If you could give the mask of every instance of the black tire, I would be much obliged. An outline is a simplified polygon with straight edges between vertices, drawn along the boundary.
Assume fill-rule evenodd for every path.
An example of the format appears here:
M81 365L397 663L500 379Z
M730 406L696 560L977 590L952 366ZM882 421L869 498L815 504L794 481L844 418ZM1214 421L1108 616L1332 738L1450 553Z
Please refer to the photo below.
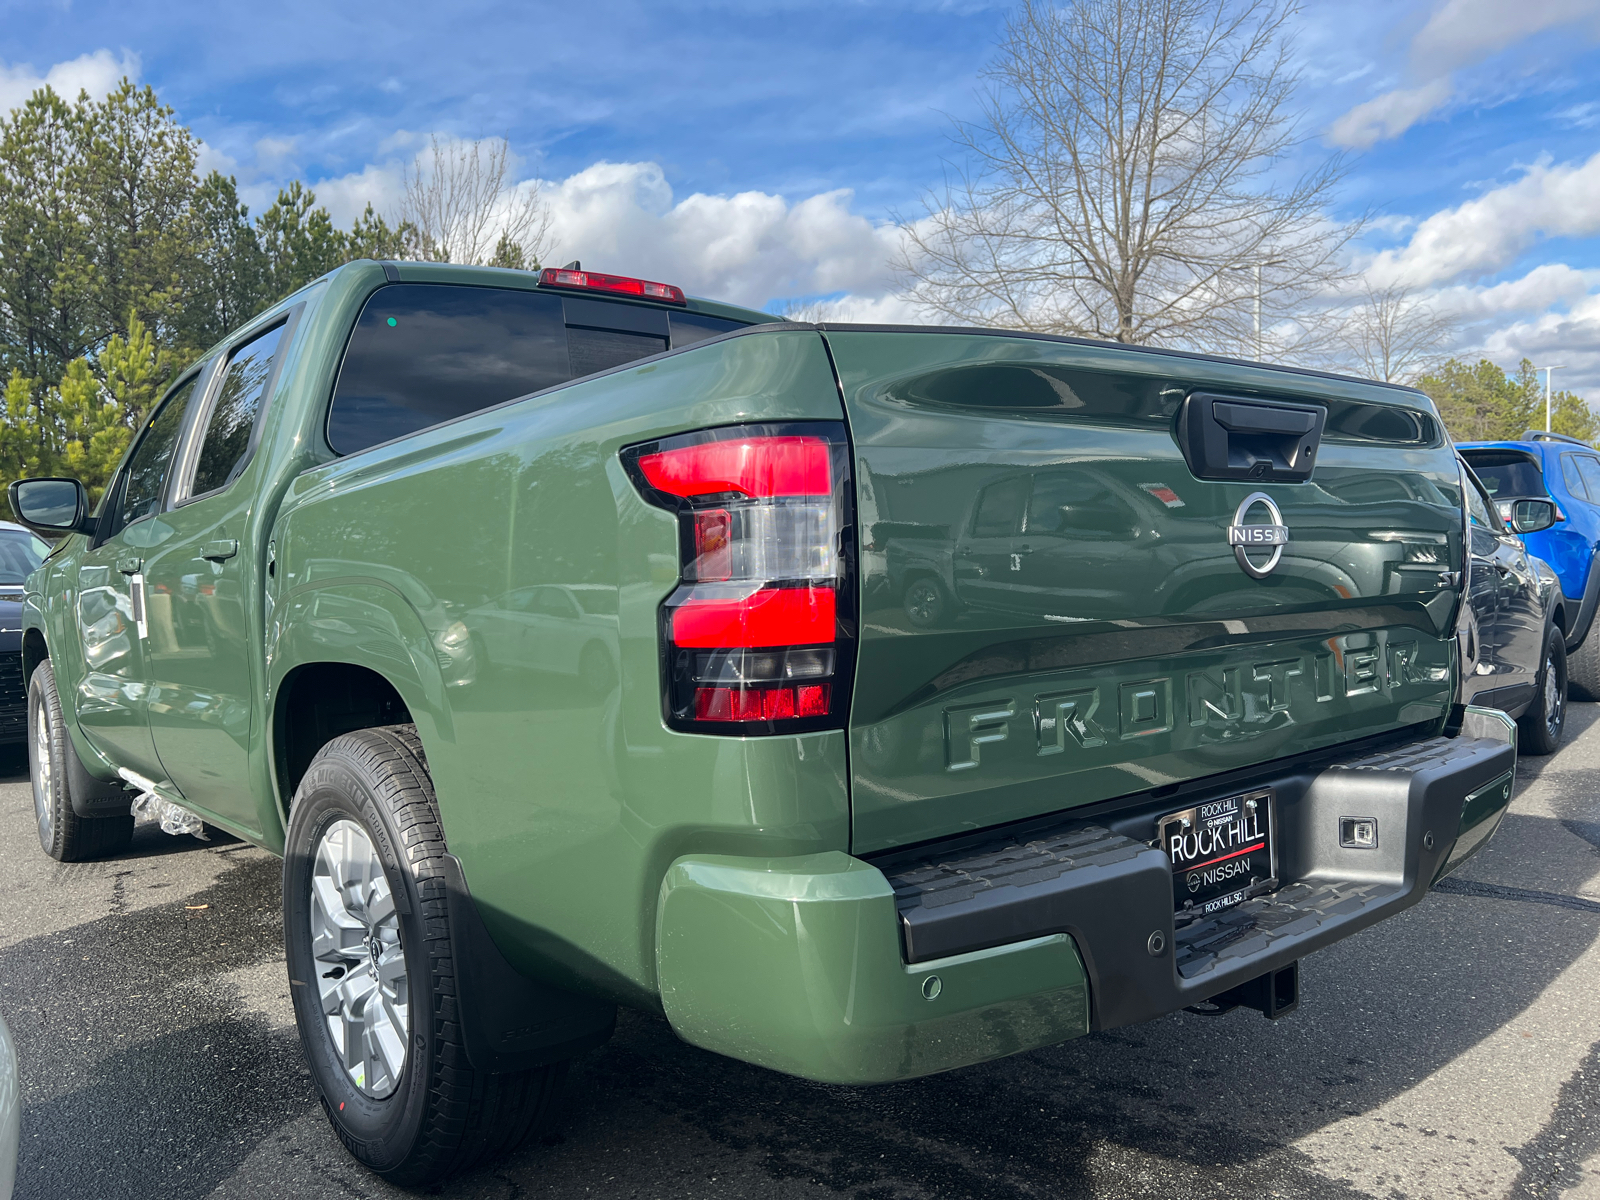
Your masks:
M134 826L133 817L128 811L104 817L79 817L73 809L68 755L75 756L56 689L51 665L47 659L38 665L30 678L28 692L28 746L30 775L40 844L47 855L60 862L77 862L119 854L129 846Z
M1600 628L1592 627L1584 641L1570 656L1567 661L1569 689L1572 698L1591 702L1600 701Z
M1539 756L1554 753L1561 743L1567 706L1568 676L1564 637L1560 628L1552 627L1548 631L1544 654L1536 681L1536 698L1519 719L1519 751L1525 754Z
M303 1050L330 1123L352 1156L386 1180L406 1188L440 1182L514 1148L553 1115L565 1072L565 1063L516 1073L486 1074L469 1066L456 1016L456 987L450 940L449 897L440 868L446 849L429 772L414 725L362 730L333 739L317 753L295 793L286 840L284 870L285 939L292 995ZM407 977L409 1023L404 1064L390 1094L377 1100L359 1088L342 1064L321 1005L312 942L311 892L317 849L324 832L337 820L357 823L377 850L398 912L398 928Z
M931 576L923 576L913 580L907 585L903 598L902 607L910 623L919 628L932 628L943 622L950 608L947 596L939 581Z
M579 664L579 675L580 685L585 695L592 699L602 699L615 687L616 675L610 653L600 642L590 642L581 652Z

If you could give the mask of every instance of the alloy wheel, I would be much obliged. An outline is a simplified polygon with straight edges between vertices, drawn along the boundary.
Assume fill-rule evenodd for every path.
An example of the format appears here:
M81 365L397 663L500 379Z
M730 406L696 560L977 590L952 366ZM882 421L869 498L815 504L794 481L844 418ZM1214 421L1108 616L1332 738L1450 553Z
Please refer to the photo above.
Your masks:
M322 1009L333 1044L352 1083L365 1094L379 1100L394 1093L404 1072L410 1038L408 978L397 912L387 875L366 830L354 821L342 819L329 824L318 843L311 886L310 929Z
M1560 731L1564 717L1565 691L1558 683L1558 668L1554 654L1549 654L1544 669L1544 706L1547 729L1553 736Z
M30 704L30 725L32 737L30 770L37 825L41 843L49 848L53 833L53 772L50 751L51 734L48 708L40 691L36 690Z

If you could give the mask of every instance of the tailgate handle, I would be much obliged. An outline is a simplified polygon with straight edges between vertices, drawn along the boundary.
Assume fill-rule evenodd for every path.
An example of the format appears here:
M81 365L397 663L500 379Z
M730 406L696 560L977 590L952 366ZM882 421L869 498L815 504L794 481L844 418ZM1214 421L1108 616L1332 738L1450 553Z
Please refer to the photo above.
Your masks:
M238 541L233 539L218 539L210 542L205 545L201 553L202 558L216 562L222 562L236 555L238 551Z
M1311 476L1326 418L1326 409L1319 405L1248 399L1197 392L1185 398L1178 420L1178 441L1192 472L1199 479L1254 481L1291 483L1307 481Z
M1316 414L1310 410L1281 408L1258 405L1215 402L1211 407L1217 423L1231 432L1280 434L1295 437L1311 432L1316 424Z

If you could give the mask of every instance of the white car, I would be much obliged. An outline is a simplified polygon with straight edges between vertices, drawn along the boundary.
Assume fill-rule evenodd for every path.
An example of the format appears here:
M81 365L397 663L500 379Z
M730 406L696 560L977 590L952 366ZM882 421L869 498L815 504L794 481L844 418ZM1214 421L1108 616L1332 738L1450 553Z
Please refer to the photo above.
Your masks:
M536 670L577 676L590 696L603 696L614 683L617 658L617 601L615 588L583 584L530 586L516 589L470 611L466 617L490 664Z
M21 1104L17 1062L13 1042L4 1021L0 1019L0 1200L10 1200L13 1191L20 1136L20 1116Z

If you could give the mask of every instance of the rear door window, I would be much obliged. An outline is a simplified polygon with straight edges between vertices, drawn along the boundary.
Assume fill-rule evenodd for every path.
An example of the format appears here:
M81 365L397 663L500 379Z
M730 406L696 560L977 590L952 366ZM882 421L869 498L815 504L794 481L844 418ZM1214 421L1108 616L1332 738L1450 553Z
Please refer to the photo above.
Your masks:
M737 321L610 301L532 291L435 284L400 284L383 287L368 300L349 342L329 410L326 438L335 453L350 453L553 386L741 328Z
M1581 478L1578 463L1578 456L1570 453L1563 453L1561 459L1563 478L1569 493L1580 499L1590 499Z
M286 326L280 324L232 352L208 419L189 493L196 496L220 489L232 482L246 462L254 430Z
M989 486L981 495L974 517L972 531L975 537L1004 537L1019 534L1032 482L1030 476L1021 476Z
M1579 470L1585 484L1589 498L1594 499L1600 498L1600 459L1591 456L1583 455L1578 457Z

